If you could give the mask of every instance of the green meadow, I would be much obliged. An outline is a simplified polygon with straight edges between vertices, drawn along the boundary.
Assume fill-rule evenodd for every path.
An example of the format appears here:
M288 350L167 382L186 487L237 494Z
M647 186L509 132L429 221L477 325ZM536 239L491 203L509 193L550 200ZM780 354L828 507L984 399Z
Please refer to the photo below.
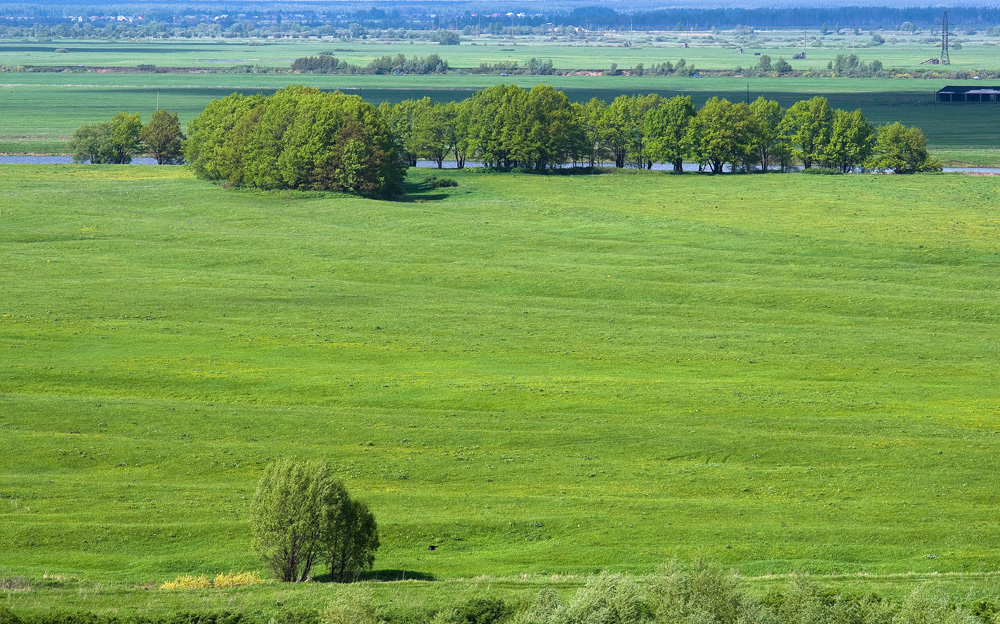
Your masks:
M140 64L213 70L241 64L288 68L295 58L328 52L352 64L364 65L380 55L424 56L437 53L455 68L476 68L482 63L516 61L523 66L532 58L551 60L559 70L605 70L614 62L623 70L642 63L648 66L682 58L702 70L729 70L756 65L758 53L786 59L796 71L822 70L840 54L856 54L865 64L878 59L888 68L919 69L922 61L940 56L939 39L927 33L881 32L887 43L869 48L870 30L856 37L846 32L822 36L816 31L807 32L806 59L791 58L803 49L801 31L761 31L753 38L729 31L684 33L672 32L593 32L586 38L567 38L561 36L464 36L461 46L445 46L422 40L352 39L348 40L310 38L277 40L217 39L161 39L117 41L57 39L49 41L0 41L0 65L134 67ZM953 33L952 42L961 42L961 49L950 50L951 70L979 70L995 68L997 37Z
M324 459L377 516L383 537L372 578L418 581L377 591L442 600L485 586L520 596L549 584L571 587L598 570L651 572L664 561L705 556L752 578L762 592L781 575L804 570L830 583L896 595L929 578L965 595L995 591L1000 555L997 374L1000 325L1000 218L996 210L997 178L955 175L707 176L635 172L590 176L538 176L448 172L460 186L433 190L412 170L406 201L384 202L328 194L239 192L195 180L183 168L3 165L0 176L0 544L0 578L24 577L38 589L4 594L11 608L164 609L322 603L332 590L324 584L186 593L147 589L179 575L264 570L249 548L248 503L264 464L278 458Z

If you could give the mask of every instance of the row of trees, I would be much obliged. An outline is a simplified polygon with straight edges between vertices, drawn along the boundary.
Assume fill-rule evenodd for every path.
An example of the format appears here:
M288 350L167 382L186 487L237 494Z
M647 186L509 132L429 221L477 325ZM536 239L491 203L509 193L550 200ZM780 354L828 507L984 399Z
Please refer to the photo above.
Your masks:
M234 94L211 102L188 126L189 137L184 146L184 157L199 177L235 185L267 189L290 188L336 190L372 197L385 197L398 193L406 167L397 149L397 142L379 111L358 96L324 92L312 87L290 86L270 96Z
M364 66L350 64L335 57L330 52L322 52L316 57L301 57L294 60L291 66L291 71L324 74L340 73L345 74L368 74L383 75L392 73L399 74L414 74L423 75L435 73L447 73L450 68L448 62L436 54L431 54L426 57L415 57L408 59L402 53L394 56L387 55L374 59L368 64Z
M770 170L773 166L785 172L797 161L806 169L818 164L847 172L862 168L900 173L937 169L940 165L928 155L922 131L893 123L876 130L860 111L832 109L825 97L814 97L784 109L776 102L762 97L747 105L713 97L697 110L689 96L620 96L609 104L595 98L585 104L573 103L561 92L547 85L526 90L514 85L497 85L483 90L461 102L435 103L427 98L378 107L391 130L400 153L412 167L421 157L435 161L439 167L451 156L461 168L467 160L478 159L486 166L540 170L570 164L593 166L611 162L616 167L652 167L654 163L668 163L679 173L685 161L697 162L703 168L720 174L728 164L733 171Z
M178 164L183 162L182 147L183 136L177 114L159 108L153 114L149 123L143 125L139 113L118 113L110 121L84 125L76 130L68 146L76 163L108 164L128 164L136 154L149 153L155 158L158 164Z
M329 465L319 462L280 461L269 465L260 479L251 507L251 524L253 547L280 580L287 582L299 582L308 580L315 565L322 562L329 565L331 580L338 582L354 580L360 572L372 569L374 554L380 544L377 522L365 503L351 498L342 482L334 477Z

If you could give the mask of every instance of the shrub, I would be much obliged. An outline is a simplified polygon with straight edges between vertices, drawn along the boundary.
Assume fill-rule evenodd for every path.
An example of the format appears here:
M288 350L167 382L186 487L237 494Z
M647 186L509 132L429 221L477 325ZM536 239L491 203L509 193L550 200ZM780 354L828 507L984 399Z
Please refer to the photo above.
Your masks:
M458 187L459 185L457 181L452 178L438 178L433 174L424 180L431 188L454 187Z
M0 624L22 624L21 619L5 605L0 605Z
M458 624L490 624L502 622L511 615L512 609L503 599L495 597L477 597L469 600L456 608L453 623Z
M949 603L946 597L927 587L922 587L915 590L903 602L899 610L892 619L892 624L977 624L979 620L961 608Z
M651 619L652 611L644 600L640 587L634 578L625 575L604 573L589 579L584 587L579 590L556 620L582 624L640 624Z
M698 559L688 565L682 565L675 562L662 567L650 583L648 602L657 622L706 622L711 623L746 622L765 623L772 622L774 618L762 603L752 599L745 594L740 577L702 559Z
M828 167L810 167L800 171L801 174L810 175L840 175L843 173L840 169Z

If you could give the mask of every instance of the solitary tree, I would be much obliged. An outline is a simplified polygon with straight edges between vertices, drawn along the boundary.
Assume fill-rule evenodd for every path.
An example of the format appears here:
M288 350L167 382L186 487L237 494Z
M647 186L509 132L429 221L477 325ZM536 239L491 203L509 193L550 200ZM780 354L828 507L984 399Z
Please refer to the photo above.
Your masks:
M167 164L179 164L183 162L183 157L181 152L183 136L177 113L169 113L165 110L159 108L153 114L149 123L142 128L141 139L147 149L160 165Z
M376 520L363 502L351 500L341 481L334 478L328 465L320 462L303 462L281 461L269 465L260 479L251 507L251 526L254 548L280 580L287 582L299 582L307 580L314 565L325 558L331 565L331 577L339 581L345 580L352 574L371 568L379 541Z

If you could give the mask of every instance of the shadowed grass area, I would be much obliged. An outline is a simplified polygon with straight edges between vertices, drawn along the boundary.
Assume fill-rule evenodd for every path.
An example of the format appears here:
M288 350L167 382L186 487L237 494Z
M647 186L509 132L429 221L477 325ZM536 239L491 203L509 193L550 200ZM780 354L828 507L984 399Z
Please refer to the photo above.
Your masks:
M118 587L128 602L132 586L194 574L261 569L249 548L248 503L262 466L276 458L328 459L351 491L371 504L384 534L375 570L404 570L446 581L485 574L512 579L587 574L603 569L649 572L665 559L705 554L750 576L804 570L819 574L986 573L997 569L997 393L1000 251L995 178L957 176L677 176L644 172L572 177L448 172L460 186L420 191L423 173L410 173L415 193L408 202L379 202L329 194L235 192L197 181L179 167L0 166L0 350L0 577L57 574ZM235 591L292 592L268 586ZM15 596L30 604L47 594Z

